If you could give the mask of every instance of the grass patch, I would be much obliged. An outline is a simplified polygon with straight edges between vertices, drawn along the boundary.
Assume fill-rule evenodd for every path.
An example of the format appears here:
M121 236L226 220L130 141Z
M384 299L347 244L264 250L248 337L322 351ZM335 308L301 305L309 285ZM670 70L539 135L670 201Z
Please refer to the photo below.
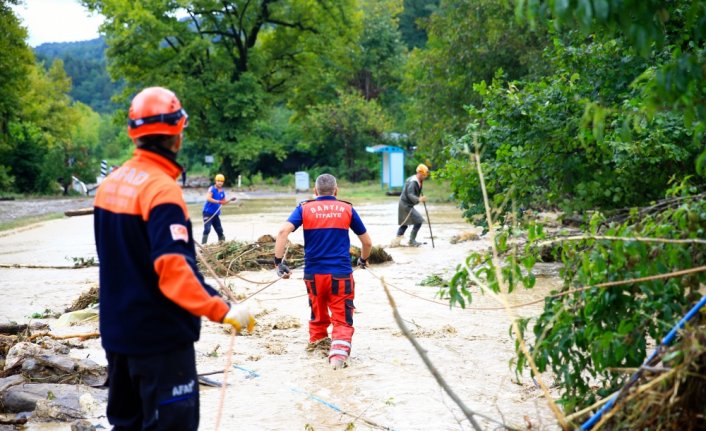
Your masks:
M51 220L62 218L64 217L64 213L63 212L49 213L37 216L24 217L14 220L7 222L0 222L0 231L3 231L21 228L27 226L38 223Z

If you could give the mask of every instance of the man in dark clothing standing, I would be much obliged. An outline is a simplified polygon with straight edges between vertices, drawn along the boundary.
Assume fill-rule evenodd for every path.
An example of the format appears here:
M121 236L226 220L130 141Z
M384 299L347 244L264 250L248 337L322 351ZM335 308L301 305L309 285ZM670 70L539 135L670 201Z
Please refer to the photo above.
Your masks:
M117 430L197 430L199 421L199 395L195 359L194 344L199 338L202 315L216 322L231 324L237 332L246 327L250 330L255 322L246 307L226 302L204 280L196 265L195 247L191 222L181 189L175 181L183 170L175 160L182 143L182 132L187 123L187 115L174 93L162 87L150 87L134 96L129 112L128 133L137 146L132 158L109 175L100 185L94 202L94 233L99 260L101 341L107 357L109 386L107 418Z
M408 226L413 225L410 235L409 245L416 247L423 245L415 240L422 225L425 221L421 214L414 208L415 204L426 202L426 197L421 195L423 182L429 175L429 170L427 166L423 164L419 164L416 169L416 174L408 178L405 183L404 188L400 196L398 207L398 223L399 227L395 238L390 246L395 247L399 246Z

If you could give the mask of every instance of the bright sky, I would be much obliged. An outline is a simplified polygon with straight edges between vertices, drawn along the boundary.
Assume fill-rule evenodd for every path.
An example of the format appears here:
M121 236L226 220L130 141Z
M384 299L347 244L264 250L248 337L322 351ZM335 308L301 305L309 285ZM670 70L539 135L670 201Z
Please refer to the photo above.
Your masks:
M64 42L90 40L99 37L98 28L103 21L103 17L99 15L93 15L76 0L24 0L24 4L19 6L13 6L14 12L22 19L23 26L27 28L29 35L28 43L32 48L46 42Z

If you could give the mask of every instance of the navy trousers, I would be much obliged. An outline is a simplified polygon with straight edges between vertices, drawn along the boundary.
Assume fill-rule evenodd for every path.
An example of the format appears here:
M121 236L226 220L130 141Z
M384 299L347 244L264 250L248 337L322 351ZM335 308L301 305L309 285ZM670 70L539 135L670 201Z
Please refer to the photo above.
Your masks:
M109 422L114 426L114 430L197 430L199 422L199 388L196 369L194 348L192 344L181 349L150 356L128 356L106 351L108 362L108 382L109 388L107 414Z

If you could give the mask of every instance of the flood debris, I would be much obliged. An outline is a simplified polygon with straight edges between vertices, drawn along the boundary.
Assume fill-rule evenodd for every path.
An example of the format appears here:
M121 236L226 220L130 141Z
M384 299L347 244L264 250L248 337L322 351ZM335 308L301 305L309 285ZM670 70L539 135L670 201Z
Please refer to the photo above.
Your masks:
M95 304L88 308L65 313L58 317L56 324L58 326L69 326L78 325L93 321L96 322L99 320L99 310L97 304Z
M226 276L246 270L271 270L274 266L273 262L275 239L271 234L261 235L254 243L235 241L226 241L214 244L204 245L202 254L218 276ZM287 265L291 268L296 268L302 266L304 262L304 245L289 242L287 245L285 258ZM374 264L392 261L391 256L385 252L383 248L374 245L368 260L368 264ZM350 251L352 264L354 265L360 255L360 248L351 245ZM199 269L205 273L209 271L199 261Z
M237 241L228 241L203 246L203 255L208 263L212 265L214 270L218 276L226 276L247 270L273 269L274 243L272 235L263 235L256 242L252 243ZM286 260L291 269L303 265L304 249L302 245L289 243L287 249ZM199 261L199 269L206 274L207 268Z
M79 419L81 420L79 420L74 421L71 425L71 431L93 431L97 429L92 423L86 420Z
M72 305L65 309L65 313L86 309L93 305L97 304L99 301L99 289L97 285L93 286L87 291L81 294L72 304Z
M107 370L90 359L78 359L67 356L69 352L68 347L51 339L46 339L42 341L48 348L29 342L20 342L11 347L6 356L4 371L6 373L13 369L16 374L22 374L28 381L49 383L84 384L90 386L102 386L107 378Z
M480 239L480 234L475 231L465 231L453 236L450 240L450 243L453 244L469 241L476 241Z
M78 422L84 419L97 417L102 414L107 397L107 390L104 386L107 379L107 368L87 359L68 356L72 347L78 346L56 339L69 336L57 336L44 332L31 333L33 329L44 329L50 327L46 324L36 325L14 325L4 325L17 334L0 334L0 411L1 423L15 425L30 422L70 422L72 429L83 430L92 430L96 428L88 421Z
M615 407L609 414L605 414L601 430L654 429L673 431L705 429L704 404L706 397L706 386L703 381L706 370L706 326L702 324L687 327L680 334L679 340L673 345L665 349L654 366L642 365L638 378L631 378L625 388L620 393L619 401L615 403Z
M45 323L37 321L33 321L28 324L18 324L17 322L6 320L0 322L0 334L17 334L29 331L30 330L38 330L47 329L48 325Z
M96 388L85 385L75 385L52 383L17 383L0 394L0 402L5 413L33 412L31 416L32 420L41 421L71 421L96 416L102 410L102 406L107 400L107 388Z
M68 210L64 211L64 215L68 217L80 216L85 215L91 215L95 212L93 207L87 207L85 208L78 209L72 210Z
M32 422L69 422L99 416L107 399L107 388L103 387L107 376L106 369L86 359L77 359L52 353L50 349L44 349L31 343L21 342L14 346L8 354L8 359L3 373L4 377L0 377L0 413L22 413L23 417L8 419L16 423L17 419L25 421L28 415ZM77 429L96 429L83 424Z
M393 261L392 257L381 247L377 246L373 246L371 249L370 255L367 260L367 264L378 264ZM350 249L351 260L354 267L361 252L359 247L355 246L351 246Z

